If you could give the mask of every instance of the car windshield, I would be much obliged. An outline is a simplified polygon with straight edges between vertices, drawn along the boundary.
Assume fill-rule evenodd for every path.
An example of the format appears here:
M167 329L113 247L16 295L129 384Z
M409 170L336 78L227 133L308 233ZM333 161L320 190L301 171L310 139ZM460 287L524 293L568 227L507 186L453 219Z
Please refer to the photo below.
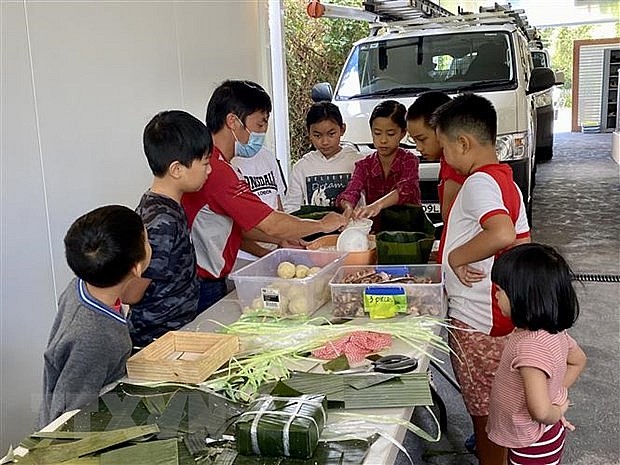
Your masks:
M383 40L362 43L355 47L349 57L336 91L336 100L345 100L357 98L371 98L378 96L416 94L428 90L454 91L468 87L475 83L480 83L476 88L504 87L514 82L513 58L508 34L499 32L495 33L485 33L478 32L438 35L431 35Z

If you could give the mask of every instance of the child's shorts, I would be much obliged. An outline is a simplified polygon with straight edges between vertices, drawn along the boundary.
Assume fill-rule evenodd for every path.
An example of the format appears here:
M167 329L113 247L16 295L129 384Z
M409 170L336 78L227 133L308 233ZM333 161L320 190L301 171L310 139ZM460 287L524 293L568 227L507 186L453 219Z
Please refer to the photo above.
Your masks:
M450 331L449 344L452 350L451 361L456 378L460 385L463 398L468 413L472 416L488 416L488 406L493 380L499 364L508 336L498 337L493 337L477 331L460 320L452 319L450 323L457 328ZM464 332L458 329L470 330Z
M547 426L543 435L536 443L528 447L508 450L508 463L511 465L555 465L561 462L564 446L566 434L565 428L560 421L554 425Z

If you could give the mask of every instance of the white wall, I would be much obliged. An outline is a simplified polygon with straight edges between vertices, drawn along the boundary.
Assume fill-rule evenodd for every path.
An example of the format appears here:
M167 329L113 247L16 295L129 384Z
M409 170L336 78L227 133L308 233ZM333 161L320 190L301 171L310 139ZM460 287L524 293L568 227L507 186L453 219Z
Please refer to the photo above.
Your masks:
M161 109L182 108L204 120L205 105L214 87L226 78L247 78L263 83L269 91L269 41L267 23L267 0L120 2L75 2L37 1L0 2L1 63L0 203L0 349L0 456L32 429L41 393L42 355L56 308L56 299L72 276L65 262L62 240L70 223L81 214L102 204L119 203L134 207L151 180L141 145L142 130L147 121Z

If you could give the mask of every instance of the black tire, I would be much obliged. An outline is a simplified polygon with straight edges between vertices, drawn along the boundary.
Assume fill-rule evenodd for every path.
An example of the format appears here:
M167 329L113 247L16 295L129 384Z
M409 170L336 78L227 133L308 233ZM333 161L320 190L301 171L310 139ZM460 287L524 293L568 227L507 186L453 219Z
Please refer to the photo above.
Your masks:
M537 149L536 154L536 160L542 162L551 160L553 156L553 145L551 145L547 147L541 147Z

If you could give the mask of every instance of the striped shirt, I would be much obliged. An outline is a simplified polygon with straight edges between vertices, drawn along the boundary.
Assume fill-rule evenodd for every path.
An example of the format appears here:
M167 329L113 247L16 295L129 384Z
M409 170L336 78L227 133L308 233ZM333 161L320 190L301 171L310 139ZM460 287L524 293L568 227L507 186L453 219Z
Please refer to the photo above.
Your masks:
M531 367L539 369L546 374L549 398L553 404L561 404L566 401L568 394L567 390L563 385L563 380L566 373L568 352L576 347L576 343L565 331L555 334L551 334L543 330L533 331L517 329L510 337L506 345L496 374L491 393L487 431L490 440L499 445L511 448L520 448L529 446L536 442L543 434L547 425L539 423L531 418L527 407L523 380L518 369L522 367Z

